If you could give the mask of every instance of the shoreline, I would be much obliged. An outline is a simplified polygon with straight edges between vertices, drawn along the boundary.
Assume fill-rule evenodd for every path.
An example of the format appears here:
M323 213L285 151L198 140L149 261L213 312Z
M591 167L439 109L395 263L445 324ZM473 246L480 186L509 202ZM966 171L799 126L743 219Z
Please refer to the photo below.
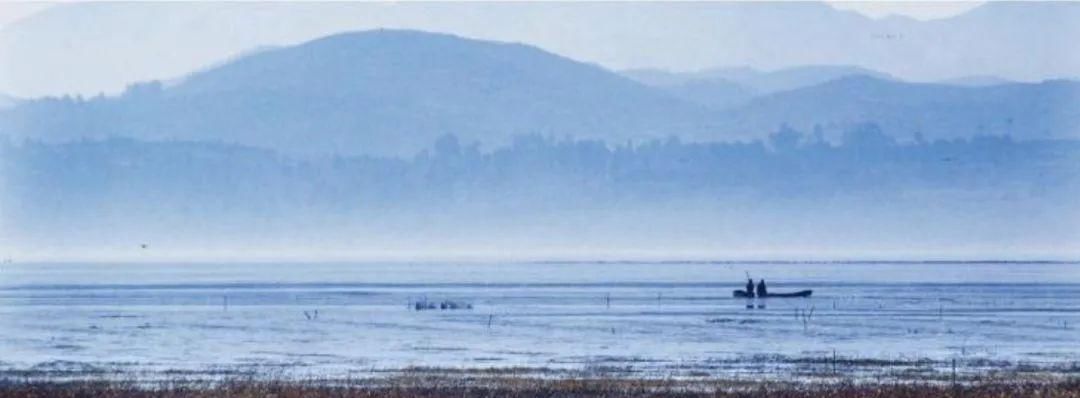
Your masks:
M0 361L0 383L136 382L152 383L177 381L207 383L235 380L264 383L273 382L302 383L312 380L333 384L395 380L400 378L495 379L515 379L570 380L597 379L627 381L667 381L685 383L697 383L703 381L721 381L729 383L781 383L796 380L800 383L822 384L855 383L884 384L959 384L972 385L1003 381L1044 383L1080 380L1080 361L1064 359L1053 361L1012 361L981 357L945 360L925 358L911 359L829 356L786 357L777 355L752 355L737 358L715 359L703 362L661 362L639 359L597 357L571 363L553 363L550 367L523 364L446 366L432 365L414 365L392 368L349 366L321 366L317 363L264 363L208 365L181 367L164 364L129 362L96 363L57 360L26 366Z
M544 378L512 375L508 376L463 374L453 375L435 375L425 372L410 372L377 379L328 380L313 379L287 380L244 378L230 378L212 381L176 377L154 382L91 379L67 381L51 380L0 380L0 398L19 398L45 396L105 396L117 398L154 397L277 397L285 396L322 397L526 397L744 397L935 397L1080 397L1080 378L1072 377L1060 380L1014 379L1003 378L967 382L945 383L920 382L898 383L840 380L830 383L785 380L781 381L734 380L705 378L692 380L676 379L628 379L596 377Z

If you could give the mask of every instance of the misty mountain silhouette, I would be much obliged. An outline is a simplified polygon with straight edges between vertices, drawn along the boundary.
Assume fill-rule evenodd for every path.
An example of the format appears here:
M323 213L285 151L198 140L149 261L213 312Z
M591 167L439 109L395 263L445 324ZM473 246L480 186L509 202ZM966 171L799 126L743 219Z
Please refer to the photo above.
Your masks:
M847 67L810 67L759 74L749 70L718 72L671 87L647 86L597 66L582 63L526 45L473 40L449 35L397 30L378 30L335 35L289 47L264 49L199 71L170 84L151 82L132 85L120 96L88 99L50 98L20 102L15 108L0 111L0 135L49 141L69 141L89 137L122 136L146 140L171 139L226 142L272 149L291 154L363 154L409 156L429 147L439 135L454 134L466 144L502 145L523 134L538 134L620 142L675 136L688 141L723 141L763 138L784 122L808 132L817 124L832 138L863 122L877 122L885 132L904 139L918 133L928 140L984 134L1009 134L1016 138L1076 138L1080 128L1080 84L1068 80L972 87L914 83L863 75L846 75L862 69ZM757 96L726 80L739 78L773 89L826 80L822 83Z
M705 108L679 100L598 67L570 60L526 45L470 40L448 35L412 31L378 30L334 35L292 47L265 50L192 75L166 88L156 82L132 86L121 96L49 108L47 100L22 109L3 123L8 130L31 132L37 136L62 137L102 134L154 139L173 138L215 140L267 147L294 153L352 153L412 155L444 134L454 134L466 140L492 144L507 143L511 136L536 133L623 140L661 136L677 132L691 135L702 131L707 115ZM56 113L66 114L58 122Z
M763 71L747 67L720 67L691 72L672 72L656 69L639 69L622 71L623 75L649 85L664 87L680 86L696 82L709 83L726 82L739 85L757 94L766 94L811 86L846 77L863 75L883 79L893 79L891 75L862 67L845 65L807 65L768 71Z
M758 96L816 85L846 77L865 75L887 80L894 79L887 74L856 66L836 65L811 65L768 71L763 71L747 67L734 67L714 68L691 72L673 72L657 69L637 69L622 71L623 75L644 84L660 88L679 98L715 109L721 109L743 104Z
M174 3L170 2L65 2L0 29L0 91L26 98L44 95L118 93L129 82L179 76L251 48L268 45L289 45L348 30L365 30L388 26L449 33L480 39L521 41L567 57L617 68L659 67L682 71L724 65L748 65L771 70L806 65L857 65L913 81L939 81L965 75L992 75L1019 81L1080 77L1080 53L1074 50L1080 38L1080 2L988 2L959 15L943 19L875 18L816 2L659 2L454 3L398 2L391 7L375 2Z
M1016 83L1015 81L991 75L971 75L938 81L937 83L950 85L969 86L975 87L1001 85L1006 84Z
M1080 102L1080 82L1065 80L1054 80L1037 83L1017 83L980 87L904 82L865 76L849 76L817 85L773 94L757 98L744 105L725 111L718 124L718 130L733 135L743 131L767 131L782 121L796 128L810 130L817 124L828 132L837 134L862 122L874 122L891 135L907 140L918 132L926 139L946 139L984 135L1009 135L1017 139L1080 138L1080 108L1074 106Z

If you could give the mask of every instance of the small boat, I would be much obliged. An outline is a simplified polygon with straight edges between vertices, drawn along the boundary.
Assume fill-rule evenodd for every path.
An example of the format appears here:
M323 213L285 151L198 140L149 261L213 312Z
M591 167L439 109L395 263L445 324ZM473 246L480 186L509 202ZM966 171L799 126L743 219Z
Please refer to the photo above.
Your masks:
M813 290L803 290L795 292L787 293L767 293L763 298L777 298L800 297L811 297ZM737 298L752 298L756 296L753 293L749 293L744 290L733 290L733 296Z

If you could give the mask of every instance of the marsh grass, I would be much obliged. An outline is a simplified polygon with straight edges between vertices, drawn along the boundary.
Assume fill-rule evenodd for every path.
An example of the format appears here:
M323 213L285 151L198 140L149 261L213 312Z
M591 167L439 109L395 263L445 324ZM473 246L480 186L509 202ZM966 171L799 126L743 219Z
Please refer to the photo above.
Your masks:
M498 377L478 375L433 376L421 373L401 375L386 379L281 381L246 379L208 381L188 380L179 378L151 383L93 380L71 381L0 381L0 398L77 397L132 398L155 397L195 397L278 398L301 397L321 398L342 397L396 398L413 397L522 397L535 398L562 397L566 398L583 397L766 397L789 398L814 397L866 397L870 398L961 397L969 398L1030 397L1053 398L1080 397L1080 379L1049 381L1019 381L999 380L956 385L935 383L810 383L731 381L712 379L688 380L654 379L568 378Z
M944 369L944 362L925 359L907 360L839 357L834 354L828 356L796 358L757 356L719 360L709 363L717 369L668 369L668 376L602 365L602 361L580 369L515 367L463 368L411 367L400 369L382 369L353 373L344 378L324 377L300 378L285 367L268 366L246 369L183 370L130 373L122 368L90 367L64 363L33 370L0 372L0 398L79 397L131 398L150 397L276 397L464 397L774 397L789 398L812 397L955 397L974 398L1005 397L1080 398L1080 370L1075 362L1046 364L1015 363L984 360L952 362L961 366L962 372ZM762 372L732 371L749 365L763 365ZM790 368L775 369L778 363Z

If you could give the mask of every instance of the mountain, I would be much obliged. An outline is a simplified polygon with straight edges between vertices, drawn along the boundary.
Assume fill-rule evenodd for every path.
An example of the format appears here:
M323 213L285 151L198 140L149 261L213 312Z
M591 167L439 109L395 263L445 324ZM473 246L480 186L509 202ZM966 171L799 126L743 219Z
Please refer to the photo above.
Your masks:
M443 134L454 134L469 146L474 142L488 148L507 144L520 135L536 134L619 143L672 136L688 141L727 141L765 138L784 123L808 132L818 125L827 138L837 139L850 129L867 122L877 123L884 132L904 140L918 133L926 140L1008 134L1017 139L1080 138L1080 83L1062 80L977 87L902 82L855 67L810 67L761 72L745 69L705 71L688 80L669 80L674 86L647 86L600 67L568 59L526 45L474 40L449 35L399 30L378 30L334 35L293 46L264 49L197 72L171 83L149 82L132 85L120 96L85 99L67 97L20 101L15 107L0 111L0 130L4 135L53 142L112 136L154 141L167 140L218 141L280 151L292 155L332 154L413 156Z
M980 87L1015 83L1014 81L991 75L972 75L948 79L940 81L938 83L951 85Z
M727 79L704 76L694 73L679 73L656 69L634 69L619 72L624 76L643 84L658 88L665 91L675 97L714 109L722 109L745 103L759 94L754 89Z
M1080 83L1070 80L1049 80L1038 83L1018 83L991 76L973 76L936 83L917 83L900 81L886 74L855 66L805 66L765 72L746 67L714 69L682 73L653 69L628 70L621 73L635 80L664 90L680 98L724 110L715 121L717 135L730 138L755 139L785 123L808 132L818 125L830 138L838 139L845 131L865 122L877 123L884 131L901 139L908 139L918 132L926 139L950 139L984 134L1009 135L1019 139L1080 138Z
M668 87L680 85L695 80L699 80L703 78L692 72L674 72L666 70L653 68L643 68L641 69L631 69L620 71L622 75L643 84L656 87Z
M245 50L209 64L200 67L189 73L187 73L178 78L163 80L162 83L167 87L171 87L183 82L186 77L215 69L229 64L246 57L281 48L280 46L257 46L257 47Z
M720 81L743 86L748 90L760 94L765 94L815 85L843 77L863 75L884 79L894 79L890 75L858 66L836 65L811 65L787 68L771 71L763 71L748 67L722 67L690 72L673 72L657 69L632 69L620 72L625 76L645 84L658 87L669 87L683 85L694 82L715 82Z
M890 134L905 139L919 133L926 139L946 139L990 134L997 135L1007 134L1017 139L1080 138L1080 82L1065 80L1052 80L1039 83L1017 83L984 87L968 87L921 83L909 83L855 75L817 85L760 97L742 106L726 111L719 122L718 130L734 135L741 131L768 131L783 122L797 129L811 130L818 124L826 134L837 137L846 130L863 122L874 122Z
M468 142L477 141L485 145L506 144L513 136L536 133L622 141L679 134L692 139L707 131L710 114L704 107L685 102L596 66L570 60L530 46L468 39L448 35L398 30L377 30L335 35L294 46L264 50L191 75L168 86L155 82L132 85L119 97L98 97L86 101L53 98L28 102L0 115L0 127L15 134L53 140L68 140L89 136L125 136L142 139L217 140L303 154L334 153L412 156L442 134L453 133Z
M666 92L678 98L714 109L720 110L743 104L760 94L752 89L740 84L721 79L700 79L698 80L691 80L675 85L663 88Z
M719 65L748 65L767 71L806 65L857 65L911 81L935 81L963 75L993 75L1020 82L1080 76L1080 52L1073 51L1080 37L1080 2L990 2L954 17L924 21L907 18L873 18L814 2L277 2L76 2L60 4L0 29L0 91L26 98L44 95L119 93L129 82L172 78L245 50L265 45L287 46L344 31L388 27L449 33L479 39L527 43L560 55L613 69L656 68L671 70L698 70Z
M625 76L641 83L660 88L676 97L716 109L722 109L744 104L758 96L816 85L840 78L854 76L870 76L882 79L892 79L890 75L856 66L828 65L814 65L788 68L772 71L762 71L748 67L737 67L715 68L691 72L674 72L658 69L633 69L620 72Z
M733 82L747 87L761 94L766 94L796 89L811 86L846 77L857 76L868 76L880 79L893 79L890 75L880 72L856 66L834 65L808 65L763 72L748 68L720 68L702 71L699 75L712 79L721 79Z

